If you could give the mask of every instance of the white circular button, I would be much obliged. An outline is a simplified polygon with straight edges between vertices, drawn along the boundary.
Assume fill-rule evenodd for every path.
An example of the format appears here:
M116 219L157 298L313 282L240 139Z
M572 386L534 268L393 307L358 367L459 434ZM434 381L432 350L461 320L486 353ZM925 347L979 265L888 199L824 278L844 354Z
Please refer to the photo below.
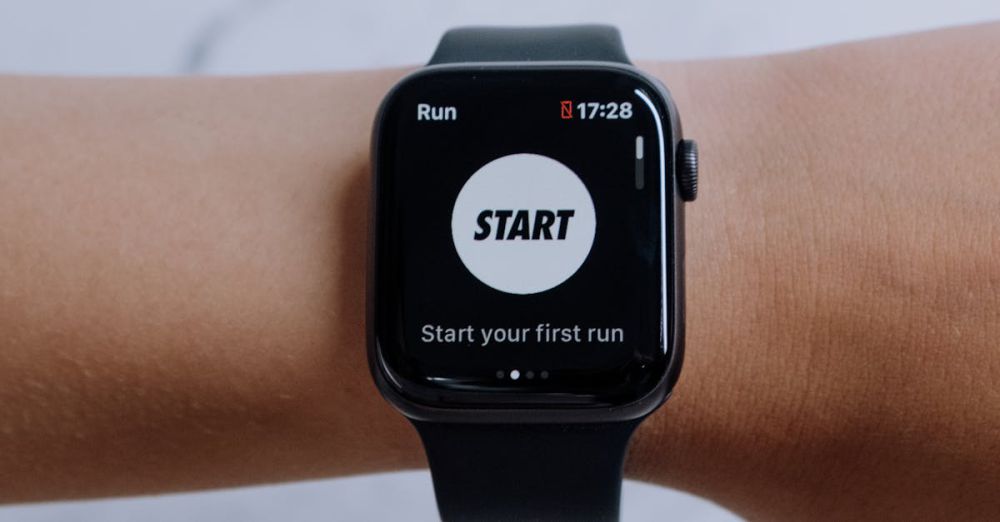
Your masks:
M452 234L457 253L468 270L484 284L501 291L514 294L531 294L546 291L569 279L585 261L592 247L596 225L594 205L587 188L576 174L562 163L543 155L521 153L501 157L486 164L471 176L458 195L452 214Z

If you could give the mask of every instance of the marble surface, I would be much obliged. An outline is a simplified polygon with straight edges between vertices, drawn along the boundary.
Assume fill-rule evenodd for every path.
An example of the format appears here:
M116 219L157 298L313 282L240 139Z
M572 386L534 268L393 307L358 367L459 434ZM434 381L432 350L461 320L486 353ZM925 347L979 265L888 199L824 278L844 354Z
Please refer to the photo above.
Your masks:
M681 59L731 56L781 51L841 41L1000 18L1000 3L993 0L953 0L946 3L917 0L843 0L839 1L763 0L638 1L524 0L487 1L435 0L416 2L377 0L354 2L310 0L91 0L84 2L69 0L0 1L0 73L168 75L181 73L244 74L380 67L425 62L443 29L460 24L547 24L598 21L621 26L630 54L637 59ZM0 507L0 522L237 521L243 522L329 520L366 521L427 521L436 520L429 475L423 471L155 497ZM629 481L624 488L624 522L664 520L708 522L726 522L740 520L712 503L683 493Z

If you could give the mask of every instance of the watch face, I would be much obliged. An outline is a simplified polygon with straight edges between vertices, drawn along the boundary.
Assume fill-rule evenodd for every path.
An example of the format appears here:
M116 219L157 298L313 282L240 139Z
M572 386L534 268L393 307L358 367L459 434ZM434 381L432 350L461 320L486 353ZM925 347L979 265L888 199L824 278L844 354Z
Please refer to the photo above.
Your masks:
M618 405L639 399L661 383L672 357L674 198L671 161L661 153L674 143L667 108L654 86L637 74L608 67L460 68L430 69L403 82L384 104L376 140L376 199L374 277L372 317L375 343L389 382L414 399L441 405L447 403L493 405Z

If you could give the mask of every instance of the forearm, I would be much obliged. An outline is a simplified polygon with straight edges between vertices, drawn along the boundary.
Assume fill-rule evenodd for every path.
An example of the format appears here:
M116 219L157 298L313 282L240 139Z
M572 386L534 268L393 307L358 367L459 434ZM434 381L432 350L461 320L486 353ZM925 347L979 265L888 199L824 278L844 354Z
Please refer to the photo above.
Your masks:
M160 491L392 469L421 463L419 445L406 422L381 400L369 379L363 343L369 128L376 105L399 71L295 78L124 80L14 79L0 81L0 144L0 290L0 497L8 501Z
M419 467L423 459L418 439L403 418L382 401L368 377L364 346L364 285L370 125L377 103L401 71L261 79L83 80L9 79L0 81L0 400L0 498L12 500L136 493ZM638 432L628 470L635 476L696 491L752 516L794 519L858 518L849 508L894 509L881 517L906 518L904 509L983 509L1000 480L996 469L1000 363L991 341L998 328L998 272L991 261L999 242L989 219L1000 207L996 83L995 26L779 57L656 67L683 110L686 133L699 139L705 155L703 196L688 208L688 346L685 370L673 399ZM959 488L981 501L955 506Z

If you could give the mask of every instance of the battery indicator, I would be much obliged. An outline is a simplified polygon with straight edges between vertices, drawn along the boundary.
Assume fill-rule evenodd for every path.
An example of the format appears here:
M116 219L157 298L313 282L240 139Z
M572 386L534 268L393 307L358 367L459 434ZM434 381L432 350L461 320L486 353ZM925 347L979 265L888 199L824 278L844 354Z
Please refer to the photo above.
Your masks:
M573 104L572 100L564 100L560 102L561 112L561 119L567 120L573 119Z

